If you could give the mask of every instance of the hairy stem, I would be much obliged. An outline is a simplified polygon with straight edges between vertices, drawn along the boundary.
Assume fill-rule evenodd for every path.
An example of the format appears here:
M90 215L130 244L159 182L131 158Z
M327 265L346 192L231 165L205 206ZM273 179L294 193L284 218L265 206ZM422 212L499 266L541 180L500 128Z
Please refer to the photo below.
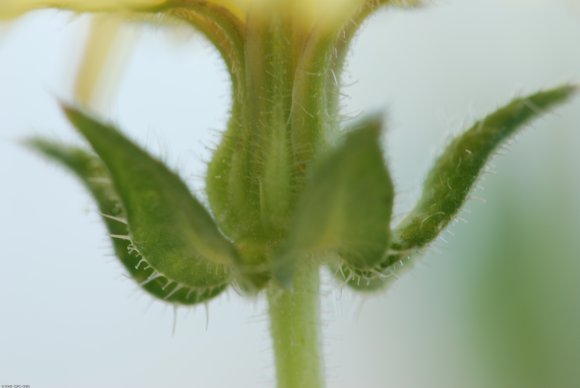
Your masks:
M323 370L319 337L320 327L319 296L319 269L315 266L310 267L306 266L296 273L293 283L293 288L286 290L272 285L268 291L269 312L276 364L277 388L320 388L324 386L322 374Z

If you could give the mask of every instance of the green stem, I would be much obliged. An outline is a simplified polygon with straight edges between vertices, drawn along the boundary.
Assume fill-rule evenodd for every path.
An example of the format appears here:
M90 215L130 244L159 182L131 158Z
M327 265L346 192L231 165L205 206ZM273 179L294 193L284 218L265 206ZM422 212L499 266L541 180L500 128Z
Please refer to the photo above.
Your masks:
M271 321L271 328L276 362L277 388L320 388L324 386L322 374L323 370L319 337L320 327L319 297L320 285L318 268L314 266L310 268L303 268L295 276L292 289L286 290L272 285L268 291L269 312Z

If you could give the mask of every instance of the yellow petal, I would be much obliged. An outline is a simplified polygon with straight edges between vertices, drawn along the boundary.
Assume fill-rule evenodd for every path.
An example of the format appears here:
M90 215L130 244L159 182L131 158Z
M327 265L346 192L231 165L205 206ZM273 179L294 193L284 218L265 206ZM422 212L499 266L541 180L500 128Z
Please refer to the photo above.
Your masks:
M122 28L122 19L113 17L95 16L92 22L90 34L88 38L76 78L75 87L75 98L81 104L97 110L110 100L116 89L114 85L118 84L124 67L129 58L134 41L137 35L134 31L128 31Z
M331 28L335 26L340 26L352 17L366 0L297 0L293 2L296 12L297 20L303 20L308 25L318 25Z
M276 14L278 18L286 18L292 20L292 24L300 30L305 31L309 31L314 27L320 30L341 26L353 16L367 0L240 0L236 1L232 1L246 13L250 13L259 17L269 20L272 14Z
M166 3L166 0L0 0L0 19L16 17L26 12L38 9L51 8L64 9L81 12L112 12L135 11L144 11L150 9L155 9L156 7Z

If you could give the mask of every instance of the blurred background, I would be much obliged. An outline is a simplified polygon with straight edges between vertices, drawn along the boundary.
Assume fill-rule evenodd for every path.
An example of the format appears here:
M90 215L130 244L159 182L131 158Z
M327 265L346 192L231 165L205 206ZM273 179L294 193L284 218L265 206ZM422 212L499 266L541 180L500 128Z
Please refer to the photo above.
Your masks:
M101 224L87 193L70 175L22 148L17 140L34 133L79 142L58 109L57 99L73 100L76 73L90 29L90 17L42 10L0 28L0 384L27 384L37 387L274 387L275 378L264 299L248 300L231 291L210 303L208 308L175 311L141 293L116 262ZM501 151L461 214L461 219L416 265L386 292L370 296L355 295L326 276L323 300L324 339L328 388L412 388L578 388L580 380L580 98L540 120ZM383 10L359 34L346 71L344 113L350 117L382 109L390 125L385 147L397 186L396 213L400 216L413 205L426 170L450 137L517 95L565 82L580 82L580 1L566 0L440 0L419 11ZM217 53L201 37L185 28L133 23L120 27L121 40L112 58L125 67L116 73L117 91L99 95L91 104L102 114L181 172L196 192L203 188L204 163L225 124L229 105L228 77Z

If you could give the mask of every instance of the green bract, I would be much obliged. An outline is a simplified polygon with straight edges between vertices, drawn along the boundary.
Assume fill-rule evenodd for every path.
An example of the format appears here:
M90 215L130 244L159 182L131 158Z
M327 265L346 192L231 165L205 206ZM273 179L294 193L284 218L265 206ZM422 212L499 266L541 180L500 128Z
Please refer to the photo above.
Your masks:
M496 149L526 124L571 98L578 89L573 86L563 86L548 91L540 92L524 98L519 98L473 125L470 129L453 140L437 160L428 174L423 187L423 192L416 206L394 230L392 243L381 260L373 268L364 270L353 266L343 265L339 267L340 276L356 289L374 290L392 281L393 270L401 268L404 259L415 254L439 236L444 229L454 218L466 200L470 191L486 163Z
M569 98L577 90L571 86L564 86L516 100L483 120L451 142L427 176L422 196L413 211L391 232L391 216L393 201L393 186L380 147L381 121L378 117L365 120L347 130L344 137L322 151L305 178L299 194L283 178L300 174L289 166L275 170L266 162L258 164L260 173L265 168L267 174L258 174L257 217L221 230L207 210L193 196L179 177L109 125L103 124L74 108L64 108L69 120L90 143L96 155L40 139L29 141L31 146L62 163L80 177L95 198L112 237L117 255L136 280L154 295L170 302L190 304L215 296L235 279L248 290L262 289L273 274L281 283L289 285L296 266L314 263L331 265L342 279L356 289L374 289L388 283L391 273L401 261L433 241L456 215L486 162L495 149L526 123ZM236 165L232 163L215 169L207 182L219 187L223 176L231 174ZM251 202L241 203L230 212L252 213ZM251 198L252 194L240 188L241 199ZM254 172L250 169L240 180L251 180ZM263 192L275 192L277 196L269 199ZM239 153L238 148L230 148L231 154ZM273 152L274 157L287 155ZM283 139L279 141L282 147L287 143ZM276 166L284 163L274 160Z
M390 243L390 223L393 201L393 186L384 162L379 141L381 122L379 118L362 121L357 127L348 131L343 142L322 157L316 165L308 178L293 215L289 234L278 254L274 256L274 264L278 279L288 280L293 271L293 266L300 265L302 260L316 260L328 253L338 254L347 263L355 268L368 269L380 262Z
M131 242L126 214L109 173L101 160L95 155L84 150L41 139L32 139L27 142L28 146L57 161L74 173L84 184L91 193L98 206L100 212L111 238L116 255L133 278L138 283L148 292L155 297L173 303L188 305L202 302L216 295L224 289L225 285L220 285L211 287L187 286L178 283L157 270L137 252L137 248Z

